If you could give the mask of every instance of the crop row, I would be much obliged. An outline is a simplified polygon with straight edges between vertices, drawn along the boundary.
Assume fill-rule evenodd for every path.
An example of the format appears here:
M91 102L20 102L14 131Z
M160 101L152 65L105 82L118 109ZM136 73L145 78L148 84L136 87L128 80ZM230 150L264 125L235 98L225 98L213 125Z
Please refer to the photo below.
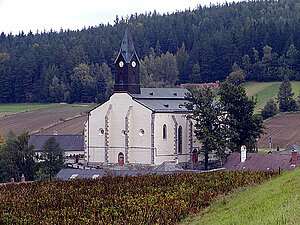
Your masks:
M126 176L113 177L109 176L98 179L79 179L68 181L54 181L50 182L42 181L32 182L34 183L14 184L0 186L0 224L173 224L177 222L182 218L189 214L198 212L203 208L209 205L218 195L227 193L233 189L250 184L259 183L265 180L278 175L278 173L273 171L263 172L244 171L238 172L217 171L219 172L199 173L189 173L162 175Z

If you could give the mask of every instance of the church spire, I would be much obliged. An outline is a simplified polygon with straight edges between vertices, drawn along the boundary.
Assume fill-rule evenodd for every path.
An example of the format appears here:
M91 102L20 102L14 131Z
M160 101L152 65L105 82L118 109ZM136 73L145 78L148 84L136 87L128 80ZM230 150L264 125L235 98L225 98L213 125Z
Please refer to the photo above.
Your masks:
M130 31L129 30L127 26L125 32L121 45L121 49L120 47L119 53L115 61L115 63L116 63L120 55L120 53L123 57L126 63L129 63L134 54L135 54L138 59L133 42ZM138 60L139 62L139 59Z
M117 57L115 61L116 71L114 91L117 92L128 92L134 94L140 94L139 66L140 62L135 50L132 38L128 27L126 27L125 33L122 41L120 50Z

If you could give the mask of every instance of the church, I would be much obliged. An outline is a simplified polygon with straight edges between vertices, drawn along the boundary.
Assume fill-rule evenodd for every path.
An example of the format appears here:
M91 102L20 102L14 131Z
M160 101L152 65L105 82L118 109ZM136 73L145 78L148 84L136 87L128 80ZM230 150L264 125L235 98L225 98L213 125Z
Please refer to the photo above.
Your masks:
M129 30L127 27L121 44L121 48L115 61L115 78L114 93L109 100L89 112L89 115L85 125L84 135L85 139L85 162L87 166L94 166L115 165L119 166L134 165L141 165L158 166L165 162L173 162L177 164L192 164L197 162L197 152L199 148L199 143L195 142L193 128L193 124L191 120L187 120L186 115L190 112L183 106L185 94L188 90L183 88L140 88L140 63L139 58L135 50L132 38Z

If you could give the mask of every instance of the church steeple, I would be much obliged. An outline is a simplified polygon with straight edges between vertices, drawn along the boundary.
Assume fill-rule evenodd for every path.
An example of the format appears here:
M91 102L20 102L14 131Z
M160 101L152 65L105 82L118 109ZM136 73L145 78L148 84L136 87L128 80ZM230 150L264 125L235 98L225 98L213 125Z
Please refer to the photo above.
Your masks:
M116 92L128 92L134 94L140 94L140 87L139 70L139 66L140 62L134 47L133 41L128 27L127 27L122 41L120 50L117 57L115 61L116 72L114 90Z

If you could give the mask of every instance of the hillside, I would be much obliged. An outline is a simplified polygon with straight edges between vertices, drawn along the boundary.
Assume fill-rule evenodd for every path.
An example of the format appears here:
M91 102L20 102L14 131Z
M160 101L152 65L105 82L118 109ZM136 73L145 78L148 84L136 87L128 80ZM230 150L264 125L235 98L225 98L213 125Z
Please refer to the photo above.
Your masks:
M269 99L275 99L279 90L279 87L281 82L246 82L244 85L248 96L251 97L257 98L257 103L255 109L255 113L259 113ZM299 96L300 88L300 82L298 81L291 81L293 92L295 93L294 98L298 97Z
M114 25L101 25L75 31L67 30L58 32L32 33L15 35L0 33L0 103L36 102L103 102L111 93L114 68L113 63L120 47L125 28L129 26L137 53L141 61L142 82L153 78L155 85L166 86L173 86L180 83L222 81L233 71L234 62L243 70L247 80L264 81L279 81L283 74L288 74L291 80L300 80L299 55L300 44L299 25L299 18L300 6L298 0L260 0L258 1L247 1L219 4L166 14L162 15L154 11L143 14L130 15L128 26L123 18L116 18ZM169 79L169 74L174 74L173 80Z
M238 190L233 194L226 197L226 201L220 200L207 209L200 213L198 216L190 218L184 222L180 223L181 225L190 224L194 225L199 224L221 225L232 224L299 224L300 218L300 168L292 172L287 172L280 177L262 184Z
M281 114L269 119L264 122L264 124L266 128L265 130L266 134L262 135L258 142L258 147L261 148L269 148L269 138L271 138L272 142L272 146L273 150L279 147L283 150L287 145L296 144L300 145L300 112L296 114Z
M266 127L264 136L263 134L258 142L258 148L269 148L269 139L271 136L272 142L272 148L280 147L282 149L291 144L300 144L300 113L295 114L281 114L269 119L264 122L265 127ZM276 99L280 84L280 82L248 82L244 84L248 96L251 97L257 98L257 104L255 108L255 113L259 113L263 108L266 103L269 99ZM296 98L299 96L300 88L300 82L293 81L291 82L293 91L295 93L294 98Z

